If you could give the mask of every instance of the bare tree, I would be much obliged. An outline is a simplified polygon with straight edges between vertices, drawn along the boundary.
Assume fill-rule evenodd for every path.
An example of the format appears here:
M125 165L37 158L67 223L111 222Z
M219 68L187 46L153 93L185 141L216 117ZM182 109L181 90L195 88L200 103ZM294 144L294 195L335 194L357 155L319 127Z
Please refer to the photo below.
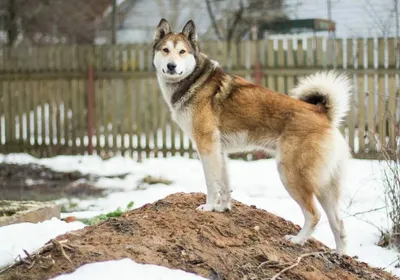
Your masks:
M252 26L261 22L270 21L280 18L286 18L284 11L283 0L249 0L245 1L241 0L205 0L208 12L215 35L220 40L225 40L227 43L227 47L228 57L230 57L231 51L231 46L233 41L238 41L243 38L246 34L250 32Z

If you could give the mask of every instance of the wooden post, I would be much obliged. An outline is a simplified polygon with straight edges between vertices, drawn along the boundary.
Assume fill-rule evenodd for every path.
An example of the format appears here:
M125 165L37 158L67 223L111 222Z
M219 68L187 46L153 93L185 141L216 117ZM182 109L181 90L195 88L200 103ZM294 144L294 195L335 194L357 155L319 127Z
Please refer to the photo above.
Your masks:
M88 151L89 155L93 155L93 145L92 140L94 133L94 123L93 110L94 90L93 83L94 85L94 80L93 69L92 65L89 65L88 70ZM99 145L99 143L96 144Z

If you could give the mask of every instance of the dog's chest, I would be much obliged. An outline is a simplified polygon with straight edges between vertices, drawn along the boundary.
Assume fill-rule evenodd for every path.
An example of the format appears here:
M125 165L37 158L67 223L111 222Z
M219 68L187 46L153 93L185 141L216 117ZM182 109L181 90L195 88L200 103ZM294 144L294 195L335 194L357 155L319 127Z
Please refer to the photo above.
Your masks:
M192 113L190 108L186 108L184 109L176 110L172 110L171 115L172 113L172 118L179 126L184 132L187 136L192 137L193 126L192 123L193 123L192 118Z

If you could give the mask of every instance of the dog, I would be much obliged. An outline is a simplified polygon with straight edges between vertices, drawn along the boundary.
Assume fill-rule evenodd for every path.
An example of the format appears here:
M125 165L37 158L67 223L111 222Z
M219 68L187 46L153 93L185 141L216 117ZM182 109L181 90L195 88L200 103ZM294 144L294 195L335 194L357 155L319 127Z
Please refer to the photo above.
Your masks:
M299 205L304 215L305 222L299 233L295 236L289 235L284 238L298 244L303 244L312 234L321 217L315 202L316 197L327 215L335 240L337 253L344 254L346 245L346 236L343 222L339 214L339 202L341 183L350 154L348 146L338 128L348 110L351 91L351 81L343 74L331 71L316 73L302 79L291 92L291 96L255 85L240 77L226 73L216 62L200 52L195 25L192 20L188 21L180 33L173 33L168 22L163 18L156 29L153 42L153 60L160 89L172 115L173 119L195 144L203 168L207 189L206 203L196 209L203 211L230 211L232 206L231 193L227 171L226 162L228 153L262 150L274 153L281 181L290 195Z

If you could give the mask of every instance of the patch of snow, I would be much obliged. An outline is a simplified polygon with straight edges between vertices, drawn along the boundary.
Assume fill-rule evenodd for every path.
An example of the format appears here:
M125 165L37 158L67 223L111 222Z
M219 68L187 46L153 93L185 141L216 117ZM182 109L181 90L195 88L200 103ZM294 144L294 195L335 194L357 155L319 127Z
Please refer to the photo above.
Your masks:
M0 227L0 268L12 263L16 259L19 254L22 258L26 256L23 249L30 253L38 249L51 239L67 232L80 229L84 227L84 224L80 222L67 223L58 219L54 218L53 219L39 223L22 223L5 226Z
M64 216L75 216L79 218L89 218L99 214L113 211L118 208L125 209L128 203L134 201L134 209L163 198L168 195L178 192L206 192L205 181L200 161L181 157L147 159L140 163L128 158L120 157L104 160L96 156L63 156L46 159L35 159L22 154L7 156L7 161L17 161L24 162L31 160L57 170L74 170L99 175L129 173L123 178L103 178L96 183L103 188L120 188L125 191L113 192L104 197L84 200L74 199L78 209L88 209L88 211L61 214ZM348 254L352 256L358 256L359 260L384 269L400 276L400 269L395 267L399 253L376 245L380 237L380 229L384 230L390 228L390 224L386 217L384 206L384 195L380 165L378 161L351 159L349 165L348 176L343 183L343 198L341 207L348 238ZM298 206L288 194L280 181L276 166L276 162L272 159L249 162L238 160L230 160L228 164L233 198L248 205L253 205L298 224L303 225L303 216ZM322 218L313 236L330 247L334 248L334 239L325 215L320 207ZM144 189L136 189L139 181L149 175L173 181L171 185L156 184L148 186ZM5 159L0 154L0 162ZM368 213L372 209L380 209Z
M54 278L51 280L72 280L91 279L102 280L111 279L126 280L135 279L158 280L174 280L178 279L183 280L201 280L205 278L180 270L175 270L160 266L147 264L139 264L129 259L123 259L116 261L110 261L87 264L79 268L74 272L70 274L61 275Z
M31 186L45 183L45 181L43 180L33 180L29 178L27 178L26 180L25 178L25 183L27 186Z

